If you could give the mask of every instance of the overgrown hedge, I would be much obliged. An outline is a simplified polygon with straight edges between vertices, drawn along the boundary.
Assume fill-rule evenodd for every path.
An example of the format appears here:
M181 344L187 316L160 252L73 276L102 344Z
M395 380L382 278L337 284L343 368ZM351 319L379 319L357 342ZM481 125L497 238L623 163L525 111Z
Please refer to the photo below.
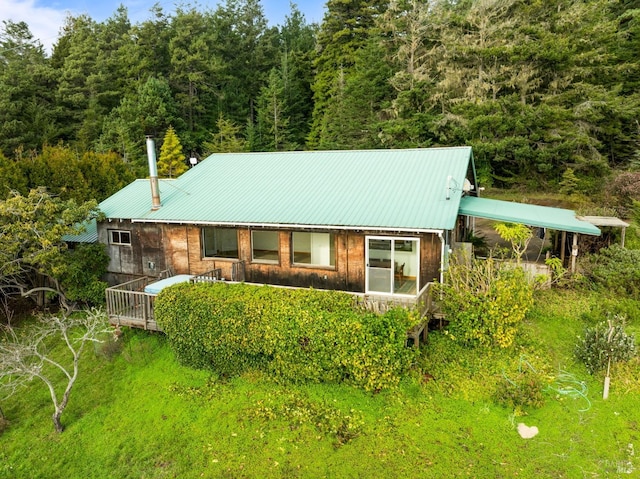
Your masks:
M610 292L636 298L640 297L640 250L634 250L626 249L618 245L611 245L590 256L584 261L583 266L584 274L588 277L593 280L595 284L602 287Z
M156 319L166 334L179 361L191 367L210 369L222 375L233 376L252 368L263 370L279 381L294 382L346 382L369 391L375 391L395 386L414 360L416 349L406 347L406 331L416 323L415 314L398 307L380 316L353 307L353 297L345 293L299 289L299 290L240 284L204 283L200 284L179 284L163 290L157 298L155 305Z
M439 302L442 311L446 316L449 322L446 332L455 340L470 345L509 347L513 344L520 324L533 303L533 289L523 269L509 262L498 261L491 257L485 259L471 258L459 261L452 257L445 275L445 283L435 285L435 293L442 298Z

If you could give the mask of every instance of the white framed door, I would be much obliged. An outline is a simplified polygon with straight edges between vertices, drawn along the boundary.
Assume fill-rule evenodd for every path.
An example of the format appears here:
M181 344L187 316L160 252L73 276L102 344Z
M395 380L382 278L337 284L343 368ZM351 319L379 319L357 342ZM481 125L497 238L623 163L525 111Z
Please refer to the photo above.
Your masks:
M408 295L415 296L419 290L420 242L419 238L403 237L367 236L365 240L365 258L366 266L365 271L366 293L374 293Z

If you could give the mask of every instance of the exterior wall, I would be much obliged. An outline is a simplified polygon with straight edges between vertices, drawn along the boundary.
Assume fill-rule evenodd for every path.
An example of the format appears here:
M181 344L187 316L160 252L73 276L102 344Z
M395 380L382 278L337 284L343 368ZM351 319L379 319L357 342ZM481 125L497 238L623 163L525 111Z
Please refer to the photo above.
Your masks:
M436 234L425 234L421 236L421 260L420 283L421 287L430 282L433 282L440 279L440 264L442 248L442 243L440 237Z
M232 279L232 266L239 261L244 262L245 281L255 283L340 290L363 293L365 289L365 237L370 234L380 235L380 232L359 232L333 231L335 242L335 266L322 267L292 264L292 231L279 231L279 258L277 263L252 262L251 232L250 228L238 228L238 259L212 258L203 257L201 226L120 222L102 222L98 227L99 241L107 245L110 258L108 281L114 284L142 276L158 277L161 271L170 268L176 274L199 274L219 268L224 279ZM437 234L419 234L421 248L420 281L421 287L439 277L441 242ZM112 228L131 232L131 245L110 245L109 232Z
M133 223L126 221L111 221L98 224L98 241L106 245L110 261L107 269L109 282L119 282L142 276L159 276L160 272L168 268L164 253L164 229L152 224ZM111 229L131 232L131 245L115 245L110 243L110 233Z

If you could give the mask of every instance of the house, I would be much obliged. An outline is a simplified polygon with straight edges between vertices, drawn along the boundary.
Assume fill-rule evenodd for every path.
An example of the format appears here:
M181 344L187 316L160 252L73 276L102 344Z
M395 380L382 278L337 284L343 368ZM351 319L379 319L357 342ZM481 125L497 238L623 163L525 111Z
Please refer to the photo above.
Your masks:
M142 277L159 277L161 271L170 270L179 275L196 276L214 270L220 279L281 286L341 290L358 295L366 303L423 306L429 285L440 278L451 249L469 225L469 216L475 214L491 215L489 209L505 210L505 205L478 198L473 154L470 146L420 149L341 151L311 151L213 154L175 180L157 180L154 174L155 150L150 148L151 181L136 180L99 205L106 218L97 225L97 239L107 246L109 255L109 281L113 284ZM576 218L570 210L561 210L559 227L577 229L588 234L598 234L597 228ZM539 217L526 217L526 224L547 225L550 207Z

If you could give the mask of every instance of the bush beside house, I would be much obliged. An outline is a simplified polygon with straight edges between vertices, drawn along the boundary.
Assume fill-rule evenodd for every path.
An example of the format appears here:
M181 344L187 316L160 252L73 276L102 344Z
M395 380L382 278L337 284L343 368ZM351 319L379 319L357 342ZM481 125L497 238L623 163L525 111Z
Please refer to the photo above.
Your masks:
M414 313L400 308L378 315L354 307L353 296L340 292L258 287L242 284L181 284L162 290L155 303L156 317L180 362L191 367L209 369L225 376L234 376L251 369L261 369L280 382L346 382L371 392L394 387L413 362L417 349L406 347L406 332L418 321Z
M487 259L467 258L459 262L453 256L445 275L445 282L436 286L436 293L441 310L446 316L449 322L447 330L451 338L471 346L476 345L487 346L508 347L513 344L520 324L533 303L533 288L527 278L526 272L521 268L508 262L498 261L491 257Z

